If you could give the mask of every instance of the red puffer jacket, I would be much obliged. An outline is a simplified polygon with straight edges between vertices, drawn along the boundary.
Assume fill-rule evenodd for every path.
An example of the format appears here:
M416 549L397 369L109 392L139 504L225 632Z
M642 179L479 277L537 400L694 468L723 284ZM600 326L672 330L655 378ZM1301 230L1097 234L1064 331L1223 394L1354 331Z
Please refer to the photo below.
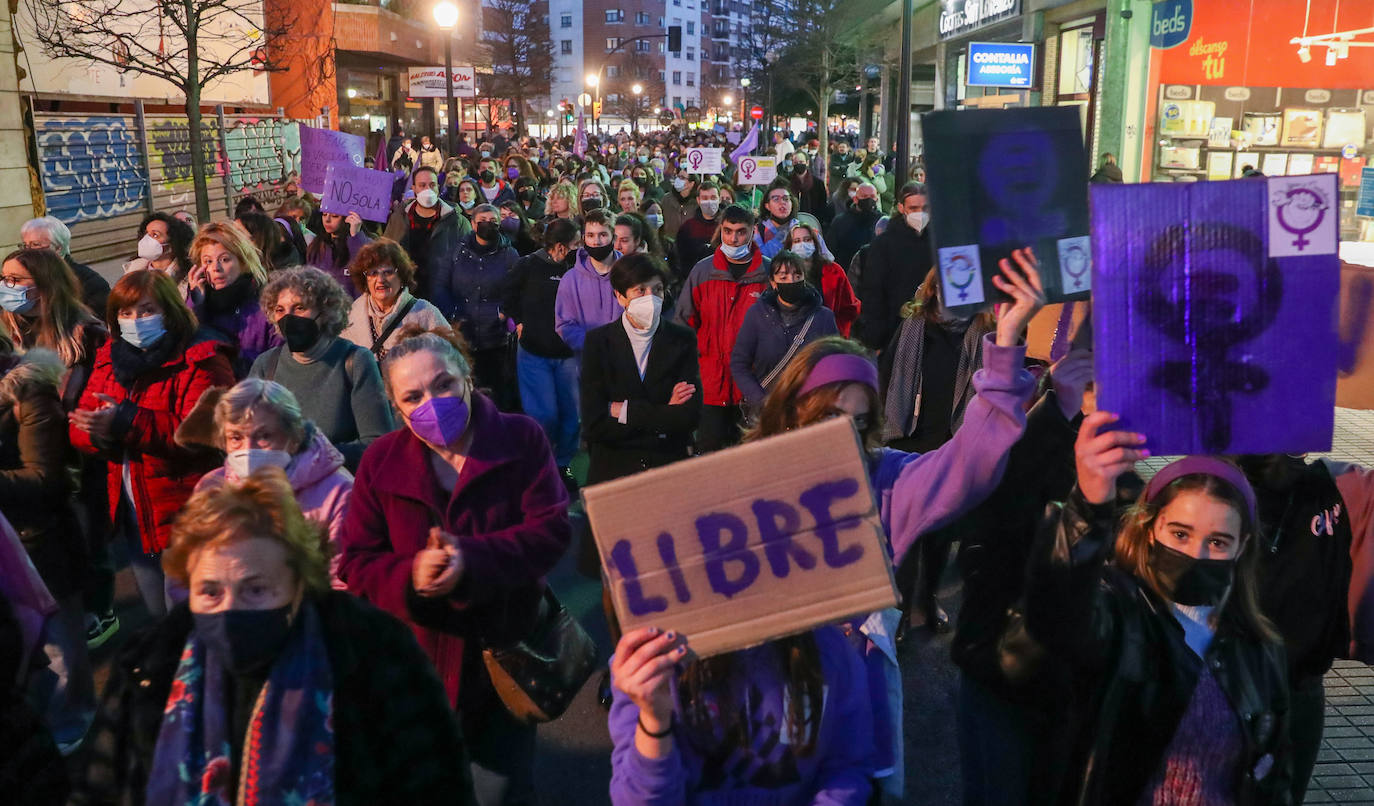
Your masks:
M107 461L110 514L113 519L123 494L123 462L128 461L131 488L145 553L158 554L168 546L172 521L190 496L201 475L220 464L216 456L203 451L190 451L174 443L174 432L208 388L234 386L233 347L198 335L183 352L178 352L161 365L143 373L128 390L115 378L110 341L99 348L91 377L81 397L79 408L95 411L105 405L98 395L106 395L119 404L111 442L93 441L90 434L72 425L68 427L73 445L82 452L97 455Z
M747 312L769 286L770 261L754 247L748 269L737 281L730 272L728 263L718 247L713 253L696 264L688 277L677 302L676 320L696 331L704 405L725 406L739 403L744 398L733 380L730 364L734 344Z

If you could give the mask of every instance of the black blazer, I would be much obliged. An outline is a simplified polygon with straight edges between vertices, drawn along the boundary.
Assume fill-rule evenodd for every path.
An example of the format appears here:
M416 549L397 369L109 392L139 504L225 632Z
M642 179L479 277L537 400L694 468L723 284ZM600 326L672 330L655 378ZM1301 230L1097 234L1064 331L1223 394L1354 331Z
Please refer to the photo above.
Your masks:
M645 376L641 381L627 332L620 318L587 334L581 365L581 404L583 431L591 455L587 483L604 482L686 458L699 419L702 396L695 334L690 329L665 320L661 321L651 343ZM683 381L698 387L695 396L685 404L668 405L675 384ZM623 424L609 414L611 403L628 401L627 423Z

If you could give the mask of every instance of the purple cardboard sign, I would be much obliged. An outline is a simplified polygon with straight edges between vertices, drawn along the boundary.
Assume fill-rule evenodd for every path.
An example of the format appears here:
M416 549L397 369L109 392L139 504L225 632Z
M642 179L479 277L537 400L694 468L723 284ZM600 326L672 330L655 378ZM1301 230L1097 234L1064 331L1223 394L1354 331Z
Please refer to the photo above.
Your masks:
M301 164L300 185L303 190L316 194L324 193L326 168L333 163L349 164L362 168L365 145L365 137L332 130L309 127L302 125L300 129L301 153Z
M1322 255L1316 247L1294 256L1274 256L1273 239L1295 240L1290 231L1270 227L1270 186L1262 180L1092 186L1091 191L1094 354L1098 407L1121 415L1120 428L1143 432L1154 455L1196 454L1295 453L1330 450L1333 435L1337 353L1336 312L1339 290L1339 262L1334 250ZM1328 199L1335 198L1335 183L1330 183Z
M321 211L346 216L351 212L357 212L360 217L366 220L385 223L390 212L392 189L395 178L392 173L356 167L346 164L334 163L327 166L324 190L321 199Z

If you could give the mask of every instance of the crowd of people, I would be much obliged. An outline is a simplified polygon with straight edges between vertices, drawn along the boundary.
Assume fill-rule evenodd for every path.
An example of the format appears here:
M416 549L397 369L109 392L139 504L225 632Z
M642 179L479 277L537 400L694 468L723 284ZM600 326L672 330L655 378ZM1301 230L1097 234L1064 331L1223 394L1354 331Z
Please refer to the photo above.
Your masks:
M471 803L486 806L535 803L536 719L515 705L499 657L566 624L546 578L576 541L580 571L604 582L577 490L842 416L851 419L862 445L904 605L707 659L692 653L692 636L652 627L622 633L603 592L612 645L600 647L598 683L613 748L609 800L615 804L876 804L906 802L900 643L912 628L949 632L960 681L957 725L965 804L1282 804L1302 802L1323 732L1322 677L1336 658L1374 659L1374 472L1290 455L1182 458L1146 479L1135 470L1151 443L1094 406L1090 329L1054 364L1027 358L1025 329L1046 303L1035 253L1017 249L993 282L1009 301L972 316L950 311L933 268L923 167L900 179L878 142L774 135L778 179L749 186L729 163L720 175L693 174L683 158L691 146L733 147L717 132L666 132L556 141L495 136L445 155L428 135L386 144L397 192L385 223L323 211L292 176L275 211L248 195L224 221L156 211L138 224L136 253L113 286L71 256L71 231L53 216L27 221L0 274L0 742L0 780L19 803ZM124 639L103 692L96 693L89 654L122 629L113 609L115 568L126 562L153 626ZM956 620L940 607L938 585L955 545L964 598ZM530 691L543 705L572 695Z

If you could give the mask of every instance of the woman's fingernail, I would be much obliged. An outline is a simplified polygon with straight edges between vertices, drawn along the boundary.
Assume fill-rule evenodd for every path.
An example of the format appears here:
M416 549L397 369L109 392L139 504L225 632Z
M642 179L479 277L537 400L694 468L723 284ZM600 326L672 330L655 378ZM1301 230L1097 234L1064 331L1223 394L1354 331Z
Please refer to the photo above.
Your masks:
M655 627L651 627L648 632L652 635L658 635L660 631L659 630L659 629Z
M670 640L675 640L676 636L675 632L670 631L666 634L666 638Z
M687 650L687 646L679 646L675 651L677 655L682 656L686 654Z

